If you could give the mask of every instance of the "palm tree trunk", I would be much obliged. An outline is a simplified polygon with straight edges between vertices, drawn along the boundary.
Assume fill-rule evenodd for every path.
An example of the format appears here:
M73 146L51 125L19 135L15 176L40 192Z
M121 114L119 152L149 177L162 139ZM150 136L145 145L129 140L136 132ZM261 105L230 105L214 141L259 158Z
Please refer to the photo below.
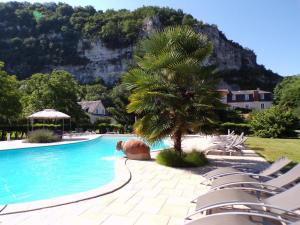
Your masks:
M6 141L6 137L7 133L5 130L2 130L2 134L1 139L2 141Z
M174 140L174 150L180 154L181 156L182 152L181 140L182 138L182 132L179 130L177 130L174 134L173 138Z

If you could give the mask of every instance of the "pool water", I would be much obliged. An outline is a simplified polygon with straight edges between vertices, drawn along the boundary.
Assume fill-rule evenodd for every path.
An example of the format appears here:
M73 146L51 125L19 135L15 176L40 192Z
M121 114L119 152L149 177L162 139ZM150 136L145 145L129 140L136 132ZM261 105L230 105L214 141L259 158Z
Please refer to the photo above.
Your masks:
M0 151L0 205L25 202L46 199L82 192L101 187L113 180L115 176L114 163L115 157L124 155L123 153L115 150L116 143L120 140L127 140L133 137L108 137L104 136L90 141L60 145ZM162 142L151 147L151 150L158 150L167 146Z

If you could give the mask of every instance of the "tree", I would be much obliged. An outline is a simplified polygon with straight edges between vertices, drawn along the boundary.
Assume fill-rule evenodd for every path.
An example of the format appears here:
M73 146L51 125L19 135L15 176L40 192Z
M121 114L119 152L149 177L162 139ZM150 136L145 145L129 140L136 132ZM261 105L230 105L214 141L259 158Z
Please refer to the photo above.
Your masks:
M190 27L172 27L164 29L162 32L156 32L140 43L140 51L135 55L137 66L129 71L124 77L124 84L131 92L129 99L128 112L138 114L138 119L134 125L135 132L145 138L150 142L155 142L169 135L174 139L174 149L181 154L182 150L181 143L183 135L192 132L209 132L210 126L216 121L216 116L213 109L221 107L220 97L215 88L216 83L216 78L213 74L213 68L203 66L203 62L212 51L212 45L204 35L196 33Z
M83 100L88 101L92 101L101 100L104 104L110 102L108 94L108 91L106 87L100 84L93 84L87 85L81 85L80 88L80 99Z
M184 14L182 21L182 25L184 25L193 26L197 24L197 20L192 16L188 14L186 14L185 16Z
M19 116L21 112L22 108L20 101L20 94L18 90L18 82L15 76L8 75L5 71L2 70L4 66L4 63L0 61L0 121L5 124L9 124L14 120L16 120Z
M102 26L100 34L101 34L101 39L105 42L109 44L109 47L111 44L111 47L117 47L117 46L119 43L119 37L121 33L121 30L118 23L111 20L106 23L106 24Z
M294 111L298 118L300 118L300 76L289 76L291 77L286 77L282 82L278 84L274 90L274 103L280 106L289 107Z
M268 138L272 137L273 138L292 137L296 135L294 131L298 125L298 120L293 113L291 109L287 109L286 107L274 106L266 110L252 114L250 120L250 125L253 131L256 136Z
M126 107L129 102L128 99L130 93L129 92L125 87L125 86L121 84L116 86L112 89L110 94L110 98L112 102L112 105L107 108L108 113L119 123L123 125L125 128L125 130L130 131L134 122L135 116L134 118L134 114L130 113L127 112Z
M85 118L85 115L81 108L77 103L77 99L79 88L79 86L71 74L65 71L61 70L56 70L49 74L35 74L30 78L24 81L21 87L23 94L22 103L23 101L25 116L35 111L41 110L47 108L53 108L68 114L77 121L79 121L83 118Z

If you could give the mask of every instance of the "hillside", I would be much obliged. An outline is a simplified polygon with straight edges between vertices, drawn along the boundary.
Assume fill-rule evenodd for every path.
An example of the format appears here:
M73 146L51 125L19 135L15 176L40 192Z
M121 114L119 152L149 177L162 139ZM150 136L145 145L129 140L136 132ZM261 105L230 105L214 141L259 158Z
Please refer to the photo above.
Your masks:
M0 3L0 61L6 62L6 71L17 75L19 79L24 79L38 72L48 72L55 68L64 69L74 74L79 81L83 83L91 82L100 76L107 84L113 84L128 67L133 63L132 54L139 39L158 29L168 26L179 25L187 25L192 26L199 32L206 34L214 44L214 52L206 63L217 65L219 75L223 78L222 87L229 85L234 88L260 88L271 90L282 77L257 64L255 53L230 40L214 25L205 24L180 10L174 10L169 8L143 7L134 11L122 10L116 11L112 10L102 11L97 11L92 7L72 7L66 4L47 3L43 4L37 3L33 4L27 3L7 2L9 3Z

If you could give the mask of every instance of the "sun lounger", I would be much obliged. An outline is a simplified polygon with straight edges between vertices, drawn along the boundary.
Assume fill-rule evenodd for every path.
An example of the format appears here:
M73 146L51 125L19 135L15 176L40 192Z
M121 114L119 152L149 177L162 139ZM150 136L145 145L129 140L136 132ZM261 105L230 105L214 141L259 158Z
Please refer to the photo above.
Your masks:
M237 152L241 153L241 150L244 149L244 144L246 140L243 133L239 136L235 136L230 142L231 143L224 142L224 144L222 144L222 143L211 146L205 150L205 154L207 154L211 152L220 152L218 153L233 155L231 154Z
M255 192L259 197L262 194L273 195L287 190L286 186L290 185L300 179L300 163L299 163L287 172L275 178L269 180L265 182L261 182L249 176L241 174L237 174L225 176L214 180L212 183L212 187L208 193L218 193L214 191L221 189L243 190L245 191ZM196 203L198 198L191 201Z
M188 216L186 219L190 219L195 216L201 214L205 213L212 214L216 210L228 210L228 206L229 207L233 208L237 206L241 206L248 207L243 211L251 212L260 212L264 213L267 212L271 215L276 216L283 216L286 218L299 219L299 214L296 214L294 211L300 208L300 202L298 197L300 193L300 184L299 184L292 187L285 191L271 196L265 199L259 199L255 196L248 193L242 190L228 189L223 189L208 193L199 197L196 202L196 212ZM239 212L244 210L241 208L239 208ZM232 210L237 210L235 209L229 209Z
M227 144L231 143L233 140L234 139L238 137L238 136L234 134L234 130L232 133L227 132L229 133L226 135L217 136L217 137L212 139L213 143L216 144L223 144L221 143Z
M213 141L213 145L214 144L217 146L226 146L236 141L241 137L237 135L228 135L224 137L223 136L219 137L219 140L217 140Z
M300 220L294 222L284 219L269 215L258 213L235 212L234 212L225 212L227 213L222 213L214 214L210 215L187 222L186 225L261 225L274 224L278 224L282 223L288 225L300 225Z
M270 176L274 175L279 172L279 171L290 163L292 161L285 157L284 157L277 160L264 170L259 173L254 173L242 171L232 167L225 167L213 170L203 175L206 179L208 181L210 181L220 177L227 176L227 175L240 174L263 176Z
M223 188L227 188L238 187L243 186L249 189L258 190L254 187L258 187L267 194L270 190L270 194L271 193L284 190L286 189L284 187L300 179L300 163L299 163L287 172L275 178L271 178L260 174L256 175L252 175L236 174L220 177L213 181L211 187L211 191ZM263 183L254 177L269 179Z

